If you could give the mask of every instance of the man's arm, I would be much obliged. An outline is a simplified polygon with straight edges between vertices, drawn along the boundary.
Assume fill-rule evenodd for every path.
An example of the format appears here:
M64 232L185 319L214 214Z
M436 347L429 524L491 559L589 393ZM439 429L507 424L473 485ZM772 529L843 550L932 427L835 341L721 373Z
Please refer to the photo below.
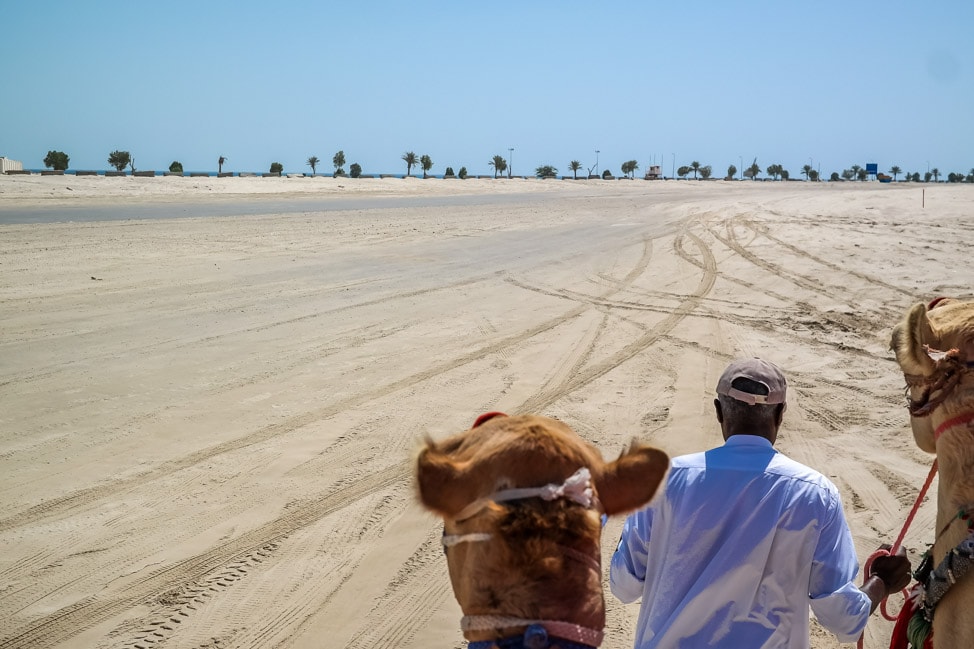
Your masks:
M855 642L865 627L871 612L885 594L885 586L881 581L859 588L855 583L859 565L851 533L845 518L838 491L831 484L827 511L822 518L821 526L811 569L809 588L810 605L820 623L834 634L844 643Z
M829 514L824 520L813 564L810 588L811 606L820 622L843 642L854 642L861 634L870 615L887 595L906 586L910 578L910 565L902 547L895 556L876 557L861 589L851 583L859 569L850 531L836 489ZM880 549L889 549L888 545Z
M613 555L610 566L610 589L614 596L624 603L634 602L642 596L644 587L647 553L643 531L648 532L648 520L640 521L640 517L650 518L644 512L637 512L626 519L618 546Z

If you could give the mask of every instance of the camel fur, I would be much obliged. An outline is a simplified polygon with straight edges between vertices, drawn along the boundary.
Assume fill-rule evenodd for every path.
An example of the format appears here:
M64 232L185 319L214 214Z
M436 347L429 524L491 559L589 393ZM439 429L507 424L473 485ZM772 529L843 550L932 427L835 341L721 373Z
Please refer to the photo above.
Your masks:
M932 397L942 400L925 416L910 416L911 425L917 445L925 451L936 454L939 469L938 505L935 534L941 534L936 538L932 553L934 565L938 565L946 554L969 535L967 523L956 518L960 509L974 510L974 420L945 428L937 437L934 433L946 422L954 421L974 412L974 368L965 368L966 363L974 361L974 302L943 298L929 305L916 304L893 330L891 346L907 379L910 400L915 404ZM974 575L968 575L950 589L935 609L933 623L933 643L938 648L974 647ZM931 388L945 374L935 359L938 355L936 351L957 350L955 357L962 369L948 373L954 385L941 394Z
M600 563L601 513L612 515L635 510L651 500L669 468L669 457L660 450L634 443L613 462L605 462L598 450L560 421L535 415L498 416L439 442L427 439L417 458L416 475L420 502L444 520L444 535L490 534L489 540L459 543L445 549L452 589L465 616L497 616L570 622L600 632L606 623ZM499 490L561 484L583 466L589 470L596 503L590 508L564 498L549 500L533 497L503 502L489 501ZM525 625L485 630L464 630L467 641L496 640L525 632ZM486 505L472 515L468 506L481 500Z

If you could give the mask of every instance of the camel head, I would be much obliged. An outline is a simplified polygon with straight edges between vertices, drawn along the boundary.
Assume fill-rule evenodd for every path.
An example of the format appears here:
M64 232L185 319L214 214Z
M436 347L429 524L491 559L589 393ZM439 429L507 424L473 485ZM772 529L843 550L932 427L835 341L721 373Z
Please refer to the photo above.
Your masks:
M918 446L927 452L936 453L935 431L944 423L974 412L974 301L941 298L927 305L920 303L913 306L892 332L891 348L907 380L912 429Z
M418 455L416 473L421 504L444 519L444 545L453 592L464 613L462 624L465 637L471 641L495 640L543 628L542 633L595 647L600 643L605 620L600 561L601 514L614 515L637 509L651 500L667 471L670 459L662 451L635 443L612 462L605 462L597 450L560 421L534 415L481 417L473 428L436 443L428 439Z

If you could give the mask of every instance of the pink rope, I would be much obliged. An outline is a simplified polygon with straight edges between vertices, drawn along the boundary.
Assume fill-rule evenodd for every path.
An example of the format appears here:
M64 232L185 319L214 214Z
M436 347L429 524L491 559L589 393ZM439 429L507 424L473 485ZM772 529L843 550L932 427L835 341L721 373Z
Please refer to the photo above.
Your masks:
M896 554L900 547L937 472L937 461L935 458L925 481L919 492L917 497L898 536L889 550L880 549L872 553L867 559L864 566L864 585L871 576L871 567L875 559ZM896 622L897 616L889 614L886 607L888 596L881 601L880 608L881 613L886 620ZM904 603L908 600L910 592L906 589L902 589ZM857 645L859 649L863 648L863 636L860 636Z
M931 468L925 481L900 533L888 554L894 554L899 548L928 490L936 473L938 468L936 459L934 459Z

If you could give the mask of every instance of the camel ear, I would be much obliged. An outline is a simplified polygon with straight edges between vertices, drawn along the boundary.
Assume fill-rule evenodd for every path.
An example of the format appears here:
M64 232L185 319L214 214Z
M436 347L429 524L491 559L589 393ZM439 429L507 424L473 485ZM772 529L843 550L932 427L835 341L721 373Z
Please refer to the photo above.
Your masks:
M913 374L925 376L931 375L934 370L934 363L924 349L925 344L931 344L935 342L935 336L927 317L927 307L922 303L917 303L910 310L904 319L894 328L890 345L902 370L906 374Z
M629 449L623 452L618 459L605 465L603 471L596 480L596 488L606 514L611 515L623 513L637 509L648 503L656 493L669 468L669 457L661 450L640 444L634 441Z
M449 518L457 514L474 499L466 465L452 460L450 456L439 451L431 440L427 440L417 459L416 466L417 486L421 503L427 508L444 517Z

